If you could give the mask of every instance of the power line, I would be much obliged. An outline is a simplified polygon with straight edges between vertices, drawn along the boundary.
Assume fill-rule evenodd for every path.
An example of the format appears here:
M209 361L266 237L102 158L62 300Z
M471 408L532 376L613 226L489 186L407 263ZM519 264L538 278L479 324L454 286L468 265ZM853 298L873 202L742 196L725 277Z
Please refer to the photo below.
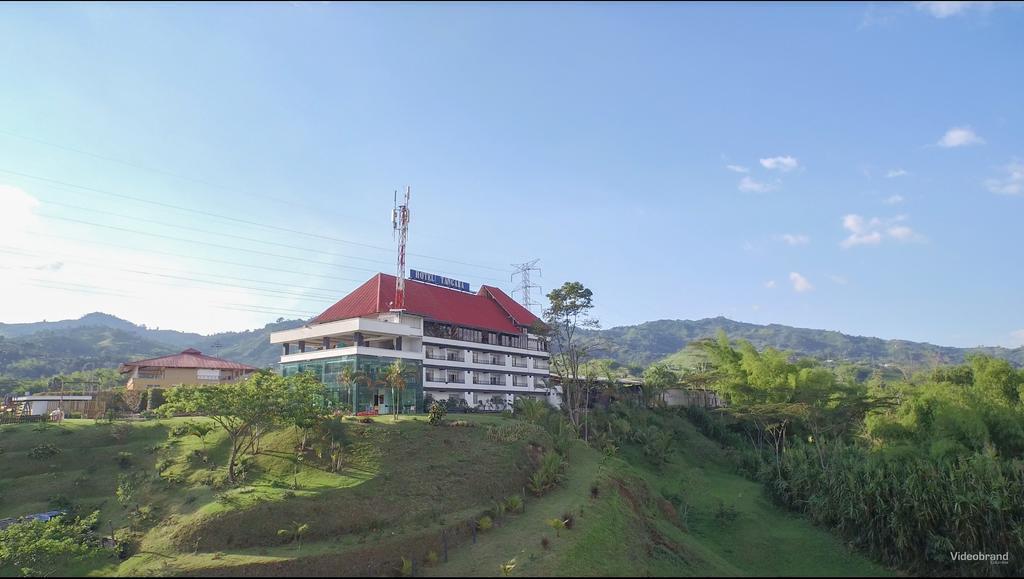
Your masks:
M197 282L225 288L235 288L258 292L264 296L273 298L292 297L314 301L333 302L337 301L340 297L327 295L291 292L283 290L256 287L219 282L184 276L178 276L125 268L121 268L99 265L100 269L176 280ZM53 280L35 280L57 283L62 283L74 285L69 282L61 282ZM1 253L16 253L11 251L0 249ZM83 263L82 261L66 260L71 263ZM86 262L85 265L92 265Z
M91 286L83 284L65 284L70 287L65 287L60 284L65 282L46 283L46 280L35 280L25 285L71 292L78 294L87 293L134 299L145 299L141 296L114 292L100 286ZM237 307L230 305L224 305L210 302L206 305L218 309L245 311L256 313L273 314L302 315L308 317L315 317L317 313L297 310L290 310L258 306L243 306Z
M250 191L243 191L204 179L193 177L176 172L114 157L100 154L75 147L69 146L3 129L0 129L0 133L12 137L106 161L123 165L137 169L167 176L231 192L248 197L255 196L286 205L306 207L317 212L322 212L325 207L308 205L294 199L283 199L270 195L254 193ZM411 256L442 261L497 271L506 271L501 268L426 255L410 253ZM425 236L451 241L434 235L420 233ZM345 215L332 211L336 215ZM389 250L389 248L378 248L382 250Z
M200 228L174 224L159 220L145 218L64 203L59 201L45 200L46 204L53 205L115 217L129 220L155 224L165 227L221 236L239 240L258 243L317 254L326 254L322 251L311 247L287 244L269 240L243 236ZM329 253L328 256L352 259L390 266L390 262L369 258L344 254ZM486 280L499 281L494 278L468 274L468 277L475 277ZM43 214L39 214L44 217L62 218ZM376 270L364 268L364 271L376 271ZM445 272L440 272L446 275L456 275ZM350 266L338 265L335 267L348 267ZM139 233L148 234L144 232Z
M312 274L308 272L284 269L261 265L257 265L226 260L162 251L147 248L146 253L207 262L212 263L257 269L329 279L361 283L367 280L341 277L327 274ZM79 238L41 232L29 231L30 235L59 239L92 245L97 245L137 251L139 248L120 244Z
M66 256L52 253L46 254L29 252L24 248L9 246L0 246L0 251L26 256L50 259L59 259L66 262L105 267L112 265L128 265L122 263L110 262L99 264L94 261L83 260L80 256ZM278 282L203 272L198 275L241 281L307 290L311 288L299 288L299 286L282 286ZM174 273L195 274L197 272L147 264L148 268L166 271ZM327 288L312 288L318 291L330 292L335 291ZM362 282L365 280L340 278L352 282ZM337 294L342 294L343 290L337 290Z
M391 248L358 242L321 234L298 230L271 224L262 223L240 218L138 197L125 194L36 175L5 169L0 169L0 173L4 173L45 182L71 188L163 207L252 226L281 231L297 235L320 239L382 251L391 252ZM409 254L418 257L496 271L507 271L500 268L422 254Z

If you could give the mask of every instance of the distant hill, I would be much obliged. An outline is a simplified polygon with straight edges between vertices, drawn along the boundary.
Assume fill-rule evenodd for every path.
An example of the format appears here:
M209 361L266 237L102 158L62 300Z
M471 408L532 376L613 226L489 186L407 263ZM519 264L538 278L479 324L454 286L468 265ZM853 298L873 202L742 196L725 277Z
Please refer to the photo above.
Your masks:
M108 314L91 313L77 320L0 325L0 378L40 378L86 369L113 367L124 361L175 353L191 346L208 354L260 367L271 366L278 361L280 349L269 342L269 333L301 326L304 320L284 320L251 330L204 335L164 329L151 329ZM700 355L684 348L693 341L714 336L721 328L733 339L747 339L759 348L773 347L824 360L862 362L878 364L893 363L912 368L958 363L970 352L983 352L1024 367L1024 348L1010 349L997 347L964 349L914 342L845 335L839 332L799 328L775 324L761 325L739 322L720 317L698 320L661 320L585 333L595 346L594 356L612 359L624 365L645 366L663 359L681 366L688 365Z
M105 313L90 313L76 320L14 324L0 324L0 377L17 378L38 378L88 369L112 367L129 360L170 354L192 347L209 354L259 367L266 367L278 362L280 349L269 342L270 332L302 326L303 320L284 320L253 330L205 335L161 329L150 329Z
M675 356L676 361L692 360L692 352L682 352L689 343L699 339L713 337L722 329L732 339L745 339L759 348L772 347L823 360L859 362L880 364L891 363L917 368L961 363L968 353L977 352L1008 360L1018 366L1024 366L1024 347L1013 349L998 347L958 348L901 340L885 340L871 337L853 336L834 331L798 328L776 324L760 325L734 321L723 317L696 320L662 320L589 332L585 334L594 346L594 356L615 359L618 363L645 366L670 356Z

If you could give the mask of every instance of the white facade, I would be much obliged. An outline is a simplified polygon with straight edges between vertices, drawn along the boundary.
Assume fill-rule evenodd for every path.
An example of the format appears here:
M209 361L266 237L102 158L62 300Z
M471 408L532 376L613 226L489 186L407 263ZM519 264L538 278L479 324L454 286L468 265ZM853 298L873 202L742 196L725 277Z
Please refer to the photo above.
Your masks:
M409 313L390 312L368 317L353 318L271 333L271 343L283 345L281 363L312 361L356 355L396 358L419 362L423 367L423 392L436 400L463 400L472 408L495 409L512 406L516 398L525 396L547 400L554 405L558 405L558 393L550 383L550 357L544 338L525 332L514 336L477 328L469 328L467 334L502 337L495 344L431 336L427 329L443 322L433 322ZM502 341L516 345L501 345Z

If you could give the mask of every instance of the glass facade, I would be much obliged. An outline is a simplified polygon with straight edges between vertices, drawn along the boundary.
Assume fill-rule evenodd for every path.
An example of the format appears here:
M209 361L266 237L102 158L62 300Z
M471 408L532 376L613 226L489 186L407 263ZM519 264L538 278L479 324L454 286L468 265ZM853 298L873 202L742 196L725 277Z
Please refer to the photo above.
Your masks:
M281 372L285 377L309 371L326 386L334 402L349 407L355 412L367 411L375 409L382 414L392 413L395 402L391 388L384 382L384 374L388 366L394 363L395 358L360 355L352 355L326 359L285 363L281 364ZM401 413L415 413L423 404L423 372L421 361L402 359L406 368L405 379L405 388L399 395L398 405ZM355 377L351 384L344 384L343 370L348 367Z

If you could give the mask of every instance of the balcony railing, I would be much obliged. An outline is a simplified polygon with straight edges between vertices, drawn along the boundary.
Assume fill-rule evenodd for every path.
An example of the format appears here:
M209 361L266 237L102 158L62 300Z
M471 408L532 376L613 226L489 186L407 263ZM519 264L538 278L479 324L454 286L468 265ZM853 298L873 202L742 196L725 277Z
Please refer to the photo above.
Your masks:
M440 351L435 351L427 350L425 356L427 359L438 360L447 360L445 353Z
M465 354L461 351L456 351L454 352L448 351L445 360L450 361L465 362Z
M512 357L512 367L525 368L527 367L527 360L524 358L518 358Z
M518 387L528 387L528 380L526 376L521 376L517 375L513 377L513 386Z
M505 360L503 355L478 355L474 354L473 359L473 363L505 366Z
M545 370L550 368L550 364L547 360L539 359L534 359L534 368L537 369L545 369Z
M473 378L473 383L478 385L507 386L507 380L505 375L485 375L475 374Z

